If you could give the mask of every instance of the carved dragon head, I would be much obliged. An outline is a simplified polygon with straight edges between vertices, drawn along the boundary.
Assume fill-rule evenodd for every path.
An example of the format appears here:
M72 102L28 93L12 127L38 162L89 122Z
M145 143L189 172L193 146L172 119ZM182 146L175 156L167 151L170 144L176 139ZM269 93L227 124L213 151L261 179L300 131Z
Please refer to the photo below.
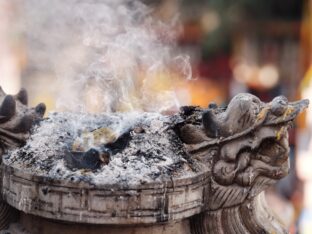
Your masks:
M219 108L214 104L210 104L207 109L203 109L196 107L183 107L181 111L184 121L178 125L178 133L186 148L191 157L203 163L207 169L211 174L211 180L207 205L207 210L215 210L241 204L247 199L253 198L266 188L287 175L289 170L288 159L289 148L288 143L288 129L293 123L294 118L304 109L309 105L308 99L296 102L290 102L283 96L276 97L269 103L263 103L256 97L250 94L239 94L232 99L227 108Z
M42 118L45 112L46 106L42 103L38 104L35 108L27 108L28 96L26 90L22 89L18 94L14 95L8 95L0 88L0 147L0 163L1 161L1 155L8 149L22 146L30 135L30 130L34 123Z
M15 95L7 95L0 86L0 165L2 162L2 156L7 150L22 146L30 135L30 131L34 123L42 119L46 109L45 105L41 103L34 108L27 108L28 96L26 90L22 89ZM18 215L16 211L2 200L2 194L0 196L0 231L8 227L11 221L15 220ZM2 173L0 167L0 192L2 193Z

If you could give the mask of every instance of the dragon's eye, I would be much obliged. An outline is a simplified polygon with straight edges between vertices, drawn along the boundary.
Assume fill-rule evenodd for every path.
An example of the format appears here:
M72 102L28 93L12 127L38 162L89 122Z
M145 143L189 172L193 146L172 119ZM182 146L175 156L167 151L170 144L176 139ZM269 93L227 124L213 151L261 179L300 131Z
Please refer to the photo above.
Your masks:
M282 96L281 96L274 98L271 103L271 110L273 114L277 116L281 116L286 110L288 105L288 101L286 97Z

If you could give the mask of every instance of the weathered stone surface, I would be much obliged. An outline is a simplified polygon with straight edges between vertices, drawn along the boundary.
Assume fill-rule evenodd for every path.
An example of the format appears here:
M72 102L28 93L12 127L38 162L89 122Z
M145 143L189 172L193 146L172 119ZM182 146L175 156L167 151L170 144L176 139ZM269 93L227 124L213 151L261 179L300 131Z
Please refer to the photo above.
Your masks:
M151 225L94 225L78 223L70 223L58 222L30 215L25 215L23 214L21 218L21 223L27 230L31 230L30 234L52 234L59 233L60 229L62 234L101 234L105 233L110 234L191 234L190 229L189 220L185 219L178 222L164 223L163 224ZM29 234L24 232L11 233L14 234Z
M45 110L45 104L40 104L34 108L28 108L26 107L28 100L27 93L23 88L19 93L14 96L10 95L6 95L4 91L0 88L0 155L0 165L2 161L2 155L7 152L7 150L22 146L30 135L30 130L34 123L43 117ZM16 211L6 203L2 200L2 196L0 196L0 230L7 228L10 222L16 218ZM2 179L1 179L0 184L0 192L2 189ZM3 176L1 172L0 178Z
M204 190L208 188L208 178L206 173L201 173L195 177L178 179L173 181L168 180L161 183L153 183L124 188L117 185L111 186L104 185L95 187L89 184L78 183L71 183L66 181L54 180L43 177L34 176L4 165L3 182L3 194L6 201L15 208L24 212L48 218L65 221L96 224L150 224L178 220L189 217L200 212L205 199Z
M208 190L208 199L205 205L205 211L191 218L192 233L200 234L213 233L286 233L286 231L266 206L263 191L274 183L288 174L289 167L288 156L289 151L287 130L291 126L294 119L308 104L307 100L289 103L285 97L278 97L269 103L263 103L257 98L249 94L240 94L232 99L227 108L223 110L214 106L210 107L206 110L197 109L189 110L184 114L184 122L180 127L180 136L183 140L189 153L195 158L205 163L211 169L210 186Z
M113 233L125 233L125 229L134 233L150 232L155 233L178 233L182 226L185 233L199 234L216 233L232 234L237 233L286 233L285 229L270 212L265 202L263 190L288 174L288 129L297 115L309 105L307 100L289 103L285 97L277 97L269 103L264 103L254 96L249 94L240 94L232 99L227 108L219 108L215 105L211 105L206 109L195 107L183 107L180 113L171 119L172 123L167 125L173 128L177 138L183 142L181 146L189 158L189 163L194 162L194 173L186 175L171 173L169 178L165 177L157 181L151 181L141 184L102 183L93 184L88 181L72 181L67 179L35 174L18 167L14 167L14 163L7 164L5 159L3 166L3 197L9 204L26 213L23 217L24 223L30 231L37 229L45 223L49 227L53 222L35 216L40 216L48 219L78 223L82 225L91 224L103 224L97 230L109 230ZM113 230L111 225L119 225L119 228ZM69 232L73 230L66 226ZM59 223L58 228L63 225ZM171 230L166 232L160 230Z

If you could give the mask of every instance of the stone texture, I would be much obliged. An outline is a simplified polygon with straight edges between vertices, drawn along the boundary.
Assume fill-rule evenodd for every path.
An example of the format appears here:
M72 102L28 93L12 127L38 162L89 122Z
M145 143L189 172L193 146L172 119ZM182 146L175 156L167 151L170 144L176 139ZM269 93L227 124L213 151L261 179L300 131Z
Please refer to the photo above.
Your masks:
M22 215L21 220L22 225L28 230L31 230L31 234L58 234L61 229L63 234L100 234L104 233L115 234L165 234L191 234L189 226L189 222L187 219L178 222L174 222L155 225L103 225L90 225L78 223L68 223L52 221L47 219L37 217L30 215ZM21 234L20 232L15 234Z
M168 180L137 185L105 184L94 185L80 181L78 182L35 175L14 167L14 164L6 165L5 160L2 166L3 184L3 197L6 202L22 212L21 222L30 233L57 233L60 229L67 233L87 233L88 229L95 233L168 233L197 234L218 233L222 234L247 233L255 234L262 233L288 233L270 211L265 202L263 191L288 174L288 129L297 115L309 105L307 100L289 103L285 97L277 97L268 104L249 94L240 94L232 99L227 108L219 108L215 105L211 105L206 109L195 107L183 107L177 122L173 123L176 135L184 142L183 149L198 166L197 173L187 177L172 177Z
M95 224L150 224L178 220L189 217L200 212L205 199L204 192L208 187L208 178L206 173L202 173L195 177L178 179L174 181L170 181L125 188L121 188L117 185L113 186L93 187L88 184L78 184L59 181L27 174L19 170L3 165L3 194L6 201L15 208L24 212L48 218L65 221Z
M40 104L34 108L29 108L26 106L28 101L27 92L23 89L18 93L14 96L5 94L5 93L0 86L0 153L0 165L2 162L2 155L7 152L7 150L22 146L25 142L29 136L30 130L33 125L37 121L43 117L45 110L45 104ZM8 204L3 201L0 195L0 231L8 227L10 222L14 221L17 217L15 209L12 209ZM0 192L2 188L2 179L0 182ZM2 172L0 176L1 179Z
M190 222L192 233L197 234L215 233L219 234L250 233L288 233L281 224L269 210L266 204L263 191L274 183L288 174L289 167L288 156L289 151L287 130L298 113L308 106L308 101L304 100L299 102L289 103L285 97L277 97L269 103L264 103L254 96L247 94L240 94L233 98L226 109L215 108L216 106L210 107L206 110L195 108L187 110L184 115L184 123L180 124L180 136L186 144L186 148L192 157L204 162L211 169L210 185L204 211L192 217ZM201 114L202 118L197 117ZM197 124L201 121L201 125Z

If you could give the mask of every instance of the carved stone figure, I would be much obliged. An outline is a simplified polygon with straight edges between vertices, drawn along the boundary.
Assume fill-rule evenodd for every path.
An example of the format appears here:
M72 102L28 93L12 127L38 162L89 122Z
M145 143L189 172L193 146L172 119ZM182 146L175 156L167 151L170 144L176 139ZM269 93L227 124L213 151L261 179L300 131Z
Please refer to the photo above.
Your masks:
M197 108L187 107L183 109L184 122L180 123L179 134L192 158L197 159L204 162L211 172L210 186L206 203L206 211L192 218L192 233L196 234L213 233L286 233L279 221L272 215L265 202L263 191L271 185L288 174L289 164L288 157L289 151L287 130L291 126L294 119L302 110L308 106L308 100L289 103L285 97L281 96L277 97L267 104L262 102L255 96L248 94L239 94L233 98L226 109L219 108L214 104L209 105L208 109L204 110Z
M27 106L28 98L26 90L22 89L19 93L14 96L10 95L6 95L4 91L0 88L0 104L1 102L0 111L0 165L2 161L2 155L9 149L22 146L30 135L30 130L33 125L34 124L43 117L45 110L45 105L41 103L34 108L28 108ZM2 200L2 196L0 196L0 230L8 227L9 221L15 217L16 211L4 202ZM0 183L0 192L2 189L2 177Z

